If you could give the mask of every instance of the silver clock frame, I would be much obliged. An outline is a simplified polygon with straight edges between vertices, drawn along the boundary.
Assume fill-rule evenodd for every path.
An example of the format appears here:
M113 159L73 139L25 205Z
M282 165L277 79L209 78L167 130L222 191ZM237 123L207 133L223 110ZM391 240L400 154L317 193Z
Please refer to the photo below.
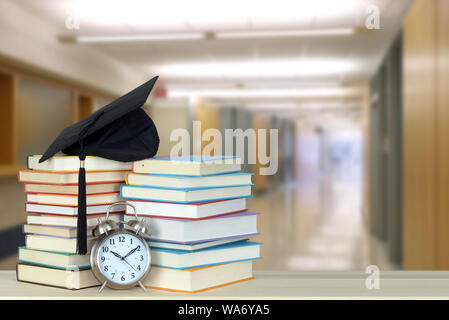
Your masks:
M149 233L148 227L145 225L144 220L139 221L138 218L136 209L133 205L126 202L127 201L122 201L111 204L107 209L106 220L102 222L100 218L97 228L100 228L102 234L98 236L91 250L90 259L91 269L94 275L102 284L99 290L100 293L106 285L113 289L128 289L138 285L145 291L146 290L141 281L147 276L151 268L151 252L147 243L143 237L138 233ZM140 238L148 257L144 272L141 277L128 284L122 284L109 280L103 273L100 268L98 263L100 248L103 243L109 238L119 234L128 234ZM132 207L133 208L136 219L127 223L131 229L129 230L122 227L115 229L114 224L112 226L108 219L111 207L120 204L124 204ZM126 224L123 221L122 224Z
M105 285L113 289L127 289L140 285L145 291L145 288L141 282L149 273L151 269L151 252L147 243L144 238L139 235L135 232L124 229L117 229L102 235L98 237L93 246L91 250L90 259L91 269L95 276L102 284L100 291L104 288ZM106 277L100 269L98 262L101 245L109 238L119 234L126 234L134 236L140 238L144 244L144 248L148 255L147 263L145 266L145 271L141 277L136 279L134 282L127 284L121 284L117 282L112 281L106 278Z

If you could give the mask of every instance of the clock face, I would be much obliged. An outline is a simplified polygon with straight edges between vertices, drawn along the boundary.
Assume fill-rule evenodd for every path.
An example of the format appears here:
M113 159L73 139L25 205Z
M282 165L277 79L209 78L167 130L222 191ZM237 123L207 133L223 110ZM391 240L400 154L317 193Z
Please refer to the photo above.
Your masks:
M110 281L118 284L125 285L136 282L141 279L149 267L150 258L147 249L147 247L139 237L131 234L122 232L113 234L105 238L100 244L98 249L97 262L98 267L103 275Z

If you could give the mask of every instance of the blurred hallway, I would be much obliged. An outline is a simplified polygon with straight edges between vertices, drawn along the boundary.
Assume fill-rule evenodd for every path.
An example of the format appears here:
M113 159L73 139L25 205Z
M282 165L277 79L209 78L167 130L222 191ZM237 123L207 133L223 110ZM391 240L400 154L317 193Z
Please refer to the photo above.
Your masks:
M14 269L16 248L25 241L20 231L26 217L24 192L17 180L18 171L26 168L26 155L41 153L61 129L78 121L153 76L159 75L158 83L143 108L155 122L161 139L157 156L168 156L176 142L170 138L175 129L185 130L192 138L194 121L201 123L199 135L190 141L191 153L202 153L209 141L201 136L209 128L222 137L228 129L249 133L243 138L244 152L230 151L245 158L244 171L253 172L254 197L248 200L249 209L260 212L258 241L263 242L262 254L265 258L254 265L260 270L362 270L374 263L382 269L449 269L449 196L449 89L449 24L446 19L449 0L330 0L230 1L213 3L209 1L73 0L62 1L6 0L0 2L0 133L2 152L0 156L0 242L0 269ZM268 165L259 157L248 158L262 150L267 159L273 156L277 171L273 174L259 174ZM250 150L249 140L267 143ZM270 131L277 140L271 151Z
M356 181L345 181L334 175L301 180L291 183L257 198L250 202L250 209L263 213L260 219L261 235L259 241L264 243L262 250L264 259L255 265L261 269L296 270L360 270L368 265L368 235L362 223L360 205L360 187Z
M386 249L382 244L370 235L368 223L362 212L362 182L361 177L362 165L358 154L343 153L345 148L340 148L339 153L344 155L338 158L334 155L334 161L326 171L307 177L292 181L261 195L257 195L248 202L250 210L264 213L260 217L259 223L261 235L255 239L265 244L262 248L263 259L255 264L255 268L266 270L306 270L310 271L339 270L364 270L369 264L376 264L379 268L388 270L400 268L389 263ZM344 147L357 147L357 138L352 144Z

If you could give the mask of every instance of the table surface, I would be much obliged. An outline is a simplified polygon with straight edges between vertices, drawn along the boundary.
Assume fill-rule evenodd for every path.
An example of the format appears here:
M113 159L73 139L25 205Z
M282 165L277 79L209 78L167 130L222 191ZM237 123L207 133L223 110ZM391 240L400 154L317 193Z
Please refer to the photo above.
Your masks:
M19 282L16 279L15 271L0 271L0 299L125 299L284 299L415 299L420 298L449 299L449 271L380 271L379 289L367 289L366 282L368 275L362 272L296 272L258 271L254 272L256 279L195 294L177 293L149 289L145 292L138 287L125 291L120 291L106 288L99 294L98 287L76 290L69 290L27 283Z

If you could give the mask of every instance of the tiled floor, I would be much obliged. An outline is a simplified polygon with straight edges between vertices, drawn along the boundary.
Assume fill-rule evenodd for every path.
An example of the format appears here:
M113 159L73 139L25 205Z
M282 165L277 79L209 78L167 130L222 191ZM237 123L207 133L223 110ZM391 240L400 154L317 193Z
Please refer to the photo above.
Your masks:
M385 255L383 247L370 237L362 221L360 195L361 186L357 177L340 172L326 176L316 177L284 186L255 197L248 202L250 210L263 213L259 216L259 230L261 234L253 240L263 242L262 251L263 259L255 263L255 269L262 270L364 270L369 264L376 264L382 269L393 269L381 256Z

